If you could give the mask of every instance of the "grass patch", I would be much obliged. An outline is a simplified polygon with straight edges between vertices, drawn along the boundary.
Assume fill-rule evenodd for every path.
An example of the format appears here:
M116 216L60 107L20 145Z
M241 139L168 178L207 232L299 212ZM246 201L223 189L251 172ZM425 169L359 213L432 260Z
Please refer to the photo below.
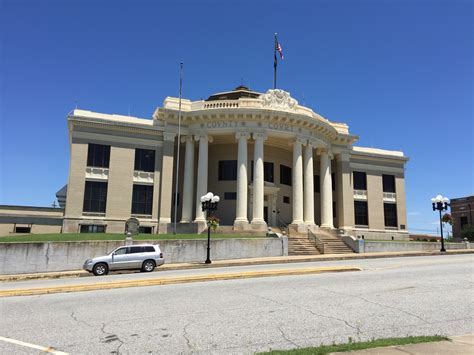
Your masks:
M124 234L104 233L65 233L63 234L57 233L55 234L34 234L0 237L0 243L25 242L46 242L50 241L54 242L69 241L123 241L125 237ZM142 234L133 237L134 240L190 240L207 239L207 234ZM259 238L264 237L263 235L259 236L234 234L217 234L211 233L211 239L249 238Z
M374 340L363 342L352 342L350 337L348 343L344 344L322 345L318 347L314 347L288 350L276 350L268 352L258 353L261 354L266 354L277 355L281 354L302 355L323 355L335 352L344 352L381 347L394 346L432 342L447 340L449 340L447 337L434 335L436 336L414 336L399 338L387 338Z

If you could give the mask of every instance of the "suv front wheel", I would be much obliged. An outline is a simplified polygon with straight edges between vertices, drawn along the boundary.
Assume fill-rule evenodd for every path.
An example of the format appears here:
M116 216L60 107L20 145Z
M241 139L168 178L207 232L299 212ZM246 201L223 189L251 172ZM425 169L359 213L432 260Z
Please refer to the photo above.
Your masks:
M145 262L144 260L141 271L146 272L152 272L155 268L155 262L152 260L146 260Z
M95 276L100 276L107 275L108 273L108 268L107 264L103 263L99 263L93 266L93 272Z

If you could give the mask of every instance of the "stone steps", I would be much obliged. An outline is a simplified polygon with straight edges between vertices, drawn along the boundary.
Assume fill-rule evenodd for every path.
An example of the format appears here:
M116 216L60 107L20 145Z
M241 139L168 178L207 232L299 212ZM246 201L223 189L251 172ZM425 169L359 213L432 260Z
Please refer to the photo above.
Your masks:
M318 255L320 254L314 245L308 238L304 237L288 237L288 255Z

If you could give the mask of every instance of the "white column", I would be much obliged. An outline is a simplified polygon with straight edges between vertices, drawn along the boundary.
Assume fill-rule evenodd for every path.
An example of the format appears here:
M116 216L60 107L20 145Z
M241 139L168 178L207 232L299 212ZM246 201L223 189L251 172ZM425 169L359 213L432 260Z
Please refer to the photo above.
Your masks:
M184 169L184 181L182 201L182 212L181 223L188 223L192 221L193 186L194 178L194 144L192 136L188 136L183 139L186 144L185 156Z
M311 225L315 225L314 218L314 185L313 154L313 146L309 141L305 148L304 161L304 220L305 224Z
M331 169L331 163L330 156L327 150L322 150L320 158L320 177L321 207L321 227L328 228L333 228L332 194Z
M201 197L207 193L208 175L208 145L209 137L204 134L200 135L196 135L195 138L199 142L198 165L197 183L196 198L196 215L195 222L202 222L206 220L205 215L201 208Z
M303 224L303 177L302 154L302 140L297 138L293 143L293 156L292 179L292 183L293 199L292 203L293 215L293 219L292 224Z
M237 173L237 189L236 212L236 217L234 223L234 227L238 224L240 228L248 224L247 209L248 185L247 156L247 141L250 137L250 133L246 132L236 132L236 138L238 141L238 150Z
M252 224L259 227L265 228L266 224L263 217L264 199L264 141L268 136L264 133L253 133L253 138L255 139L254 150L254 169L253 192L253 215Z

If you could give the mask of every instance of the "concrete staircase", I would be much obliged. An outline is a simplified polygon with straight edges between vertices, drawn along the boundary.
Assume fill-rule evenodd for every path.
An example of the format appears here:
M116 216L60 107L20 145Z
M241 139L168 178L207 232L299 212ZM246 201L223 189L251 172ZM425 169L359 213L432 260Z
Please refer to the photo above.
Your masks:
M343 242L337 235L335 230L320 229L314 233L317 237L324 245L324 254L334 254L353 253L354 251Z
M320 253L313 242L306 236L288 236L288 255L319 255Z

